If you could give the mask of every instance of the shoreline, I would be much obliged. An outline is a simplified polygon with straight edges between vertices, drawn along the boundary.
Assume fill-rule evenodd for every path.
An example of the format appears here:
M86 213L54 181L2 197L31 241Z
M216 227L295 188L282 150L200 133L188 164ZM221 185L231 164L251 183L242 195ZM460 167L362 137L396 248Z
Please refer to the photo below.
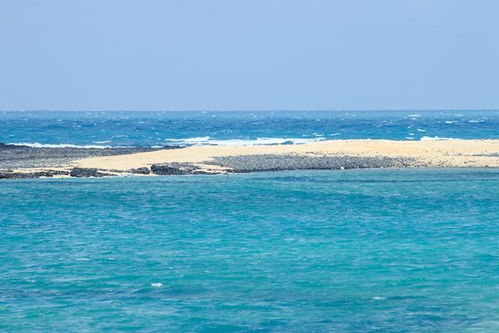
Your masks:
M329 140L304 144L247 146L194 146L182 148L111 148L101 149L81 148L37 148L21 146L0 145L0 179L36 178L45 177L94 177L136 175L151 175L220 174L292 170L329 170L379 168L499 168L499 140L445 140L423 141L365 140Z

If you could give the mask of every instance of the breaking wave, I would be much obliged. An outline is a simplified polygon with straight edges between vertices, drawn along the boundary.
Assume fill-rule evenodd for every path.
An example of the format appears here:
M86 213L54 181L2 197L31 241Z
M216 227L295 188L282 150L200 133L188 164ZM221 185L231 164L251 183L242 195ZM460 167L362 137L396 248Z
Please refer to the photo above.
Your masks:
M268 138L246 139L229 139L223 140L219 139L215 139L208 137L197 137L181 139L165 139L164 141L168 143L168 145L179 145L183 146L188 145L201 145L224 146L242 146L265 145L299 144L303 144L322 141L327 139L322 137L312 138Z
M432 137L426 136L424 136L420 138L420 141L437 141L454 140L463 140L459 138L454 138L440 137L436 136Z
M59 144L45 144L36 142L34 143L20 142L18 143L8 143L8 145L19 146L26 146L36 148L90 148L99 149L114 148L118 148L116 147L104 145L78 145L65 143Z

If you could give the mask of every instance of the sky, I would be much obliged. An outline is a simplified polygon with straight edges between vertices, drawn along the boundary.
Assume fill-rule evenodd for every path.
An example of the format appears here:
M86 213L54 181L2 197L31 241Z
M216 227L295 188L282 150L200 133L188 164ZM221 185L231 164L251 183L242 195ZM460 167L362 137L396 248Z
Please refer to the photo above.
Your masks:
M395 109L499 109L499 0L192 0L0 0L0 110L332 110Z

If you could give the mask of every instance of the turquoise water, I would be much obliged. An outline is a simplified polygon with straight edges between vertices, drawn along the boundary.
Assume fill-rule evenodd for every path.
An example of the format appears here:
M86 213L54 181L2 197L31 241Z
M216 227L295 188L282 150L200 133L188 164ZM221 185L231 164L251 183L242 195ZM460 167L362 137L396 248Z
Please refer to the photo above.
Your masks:
M110 331L115 330L223 332L434 332L499 332L499 170L370 170L285 172L237 175L96 179L51 179L0 181L0 331Z

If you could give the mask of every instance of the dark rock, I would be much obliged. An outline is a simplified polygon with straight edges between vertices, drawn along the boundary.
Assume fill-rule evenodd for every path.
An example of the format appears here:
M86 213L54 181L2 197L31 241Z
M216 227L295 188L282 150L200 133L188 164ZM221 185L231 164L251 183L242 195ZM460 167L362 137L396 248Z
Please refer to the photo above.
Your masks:
M127 172L135 174L150 174L151 171L146 167L142 167L138 168L135 168L127 170Z
M75 160L88 157L105 156L109 156L142 152L155 151L161 148L97 148L88 148L58 147L54 148L50 147L31 147L18 145L0 144L0 169L35 168L53 168L66 165Z
M99 177L108 176L111 174L103 173L99 172L99 169L93 168L84 168L76 167L71 170L70 175L72 177Z
M45 177L52 177L56 175L69 175L69 172L67 171L55 170L47 170L49 171L45 171L35 172L33 173L34 177L34 178Z
M178 167L172 166L168 164L154 164L151 166L151 170L154 174L161 175L182 175L187 173L186 171L182 170Z
M380 156L367 157L353 156L316 156L289 154L283 155L264 154L260 155L254 155L232 156L217 157L210 161L203 162L224 167L235 173L243 173L261 171L305 170L336 170L353 169L376 168L393 168L415 166L415 160L408 158L395 158Z
M8 170L6 171L1 171L0 174L0 179L26 179L33 178L48 177L52 177L56 175L68 175L69 173L70 172L58 170L49 170L33 172L26 172L28 173L20 172L13 172L12 170Z
M170 150L176 149L180 149L186 147L182 145L165 145L160 148L162 149L172 149Z
M22 147L20 148L25 148L28 146L20 145L14 145L2 143L0 141L0 149L14 149Z
M151 166L151 170L154 174L161 175L181 175L197 173L199 167L191 164L185 163L165 163L163 164L154 164Z
M11 172L0 172L0 179L18 179L29 178L33 178L31 173L27 173Z

